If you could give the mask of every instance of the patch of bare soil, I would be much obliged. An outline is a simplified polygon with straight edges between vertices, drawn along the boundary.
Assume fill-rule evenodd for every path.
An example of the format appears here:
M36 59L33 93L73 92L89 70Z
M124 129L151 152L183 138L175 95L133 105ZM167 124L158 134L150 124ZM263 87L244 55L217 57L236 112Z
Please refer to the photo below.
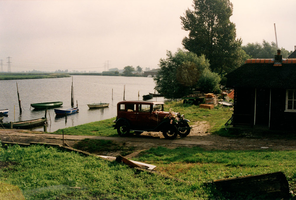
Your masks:
M119 145L127 147L133 147L133 152L126 157L131 158L135 156L141 151L149 149L153 147L155 148L161 146L168 148L187 147L191 147L198 146L206 150L258 150L262 149L283 150L296 150L296 139L278 139L270 137L251 138L247 137L235 138L224 137L212 134L209 132L210 126L206 121L200 121L193 125L190 134L184 138L177 138L173 140L168 140L164 138L161 132L145 132L140 135L136 135L125 137L109 137L87 136L72 136L66 135L64 142L61 135L45 134L34 134L34 132L18 130L14 130L0 129L0 140L4 142L33 143L46 143L63 144L63 142L72 147L78 142L86 138L95 139L111 140ZM116 156L122 153L122 151L114 152L108 152L97 152L105 155Z

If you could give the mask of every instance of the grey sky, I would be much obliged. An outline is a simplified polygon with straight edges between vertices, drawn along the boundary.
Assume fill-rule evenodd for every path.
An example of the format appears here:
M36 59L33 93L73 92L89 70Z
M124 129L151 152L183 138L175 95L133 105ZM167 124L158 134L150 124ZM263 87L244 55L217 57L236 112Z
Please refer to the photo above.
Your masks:
M117 68L122 69L128 65L135 67L139 66L143 68L157 68L161 58L166 58L166 50L176 52L177 48L182 48L182 40L188 33L182 30L180 18L188 8L192 9L193 0L153 0L147 1L137 0L19 0L0 0L0 58L3 63L3 70L7 72L7 57L11 56L11 71L18 71L38 70L47 71L61 70L94 71L102 71L108 68ZM236 24L238 38L243 38L243 44L257 42L262 43L263 39L269 42L275 41L273 24L276 22L279 46L294 51L296 29L294 25L296 0L285 0L280 4L278 0L231 0L234 6L234 14L230 20Z

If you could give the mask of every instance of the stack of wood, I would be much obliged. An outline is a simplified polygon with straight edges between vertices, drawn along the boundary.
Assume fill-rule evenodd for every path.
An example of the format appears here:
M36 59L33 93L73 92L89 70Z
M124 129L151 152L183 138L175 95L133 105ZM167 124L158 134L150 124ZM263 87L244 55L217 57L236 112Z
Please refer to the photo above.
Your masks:
M202 108L213 109L215 105L216 107L217 103L217 99L216 95L212 93L207 93L209 94L205 94L205 104L200 104L200 106L198 107Z

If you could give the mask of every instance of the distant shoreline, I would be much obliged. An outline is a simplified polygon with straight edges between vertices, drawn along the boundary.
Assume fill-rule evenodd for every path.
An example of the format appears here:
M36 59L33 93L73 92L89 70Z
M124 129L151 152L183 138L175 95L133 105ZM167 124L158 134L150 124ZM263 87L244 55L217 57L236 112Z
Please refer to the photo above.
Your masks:
M70 77L70 75L66 73L0 73L0 80L12 80L29 79L36 79L53 78L57 78Z
M5 72L0 72L0 80L12 80L31 79L35 79L54 78L59 78L70 77L73 75L84 75L103 76L120 76L122 75L115 74L111 74L93 73L36 73L28 72L30 73L18 72L11 73ZM132 76L127 76L130 77L143 77L143 75L130 75Z

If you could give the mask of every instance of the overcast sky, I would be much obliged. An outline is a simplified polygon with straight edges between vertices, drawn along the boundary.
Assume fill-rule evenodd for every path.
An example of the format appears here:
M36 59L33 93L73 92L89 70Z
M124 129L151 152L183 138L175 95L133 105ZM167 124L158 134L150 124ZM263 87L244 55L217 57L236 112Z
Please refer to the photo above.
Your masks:
M129 65L135 67L139 66L143 68L157 68L161 58L166 58L166 50L176 52L178 48L183 48L181 43L183 38L189 34L183 31L180 18L187 9L192 9L193 0L152 0L148 1L140 0L8 0L0 0L0 58L3 71L8 71L8 57L10 57L11 72L32 70L51 71L59 70L96 71L100 72L112 68L122 69ZM291 52L296 44L296 28L295 24L296 14L295 10L296 6L296 0L231 0L234 6L231 21L236 23L237 37L243 39L243 44L266 41L275 42L274 22L276 25L279 47L283 47Z

